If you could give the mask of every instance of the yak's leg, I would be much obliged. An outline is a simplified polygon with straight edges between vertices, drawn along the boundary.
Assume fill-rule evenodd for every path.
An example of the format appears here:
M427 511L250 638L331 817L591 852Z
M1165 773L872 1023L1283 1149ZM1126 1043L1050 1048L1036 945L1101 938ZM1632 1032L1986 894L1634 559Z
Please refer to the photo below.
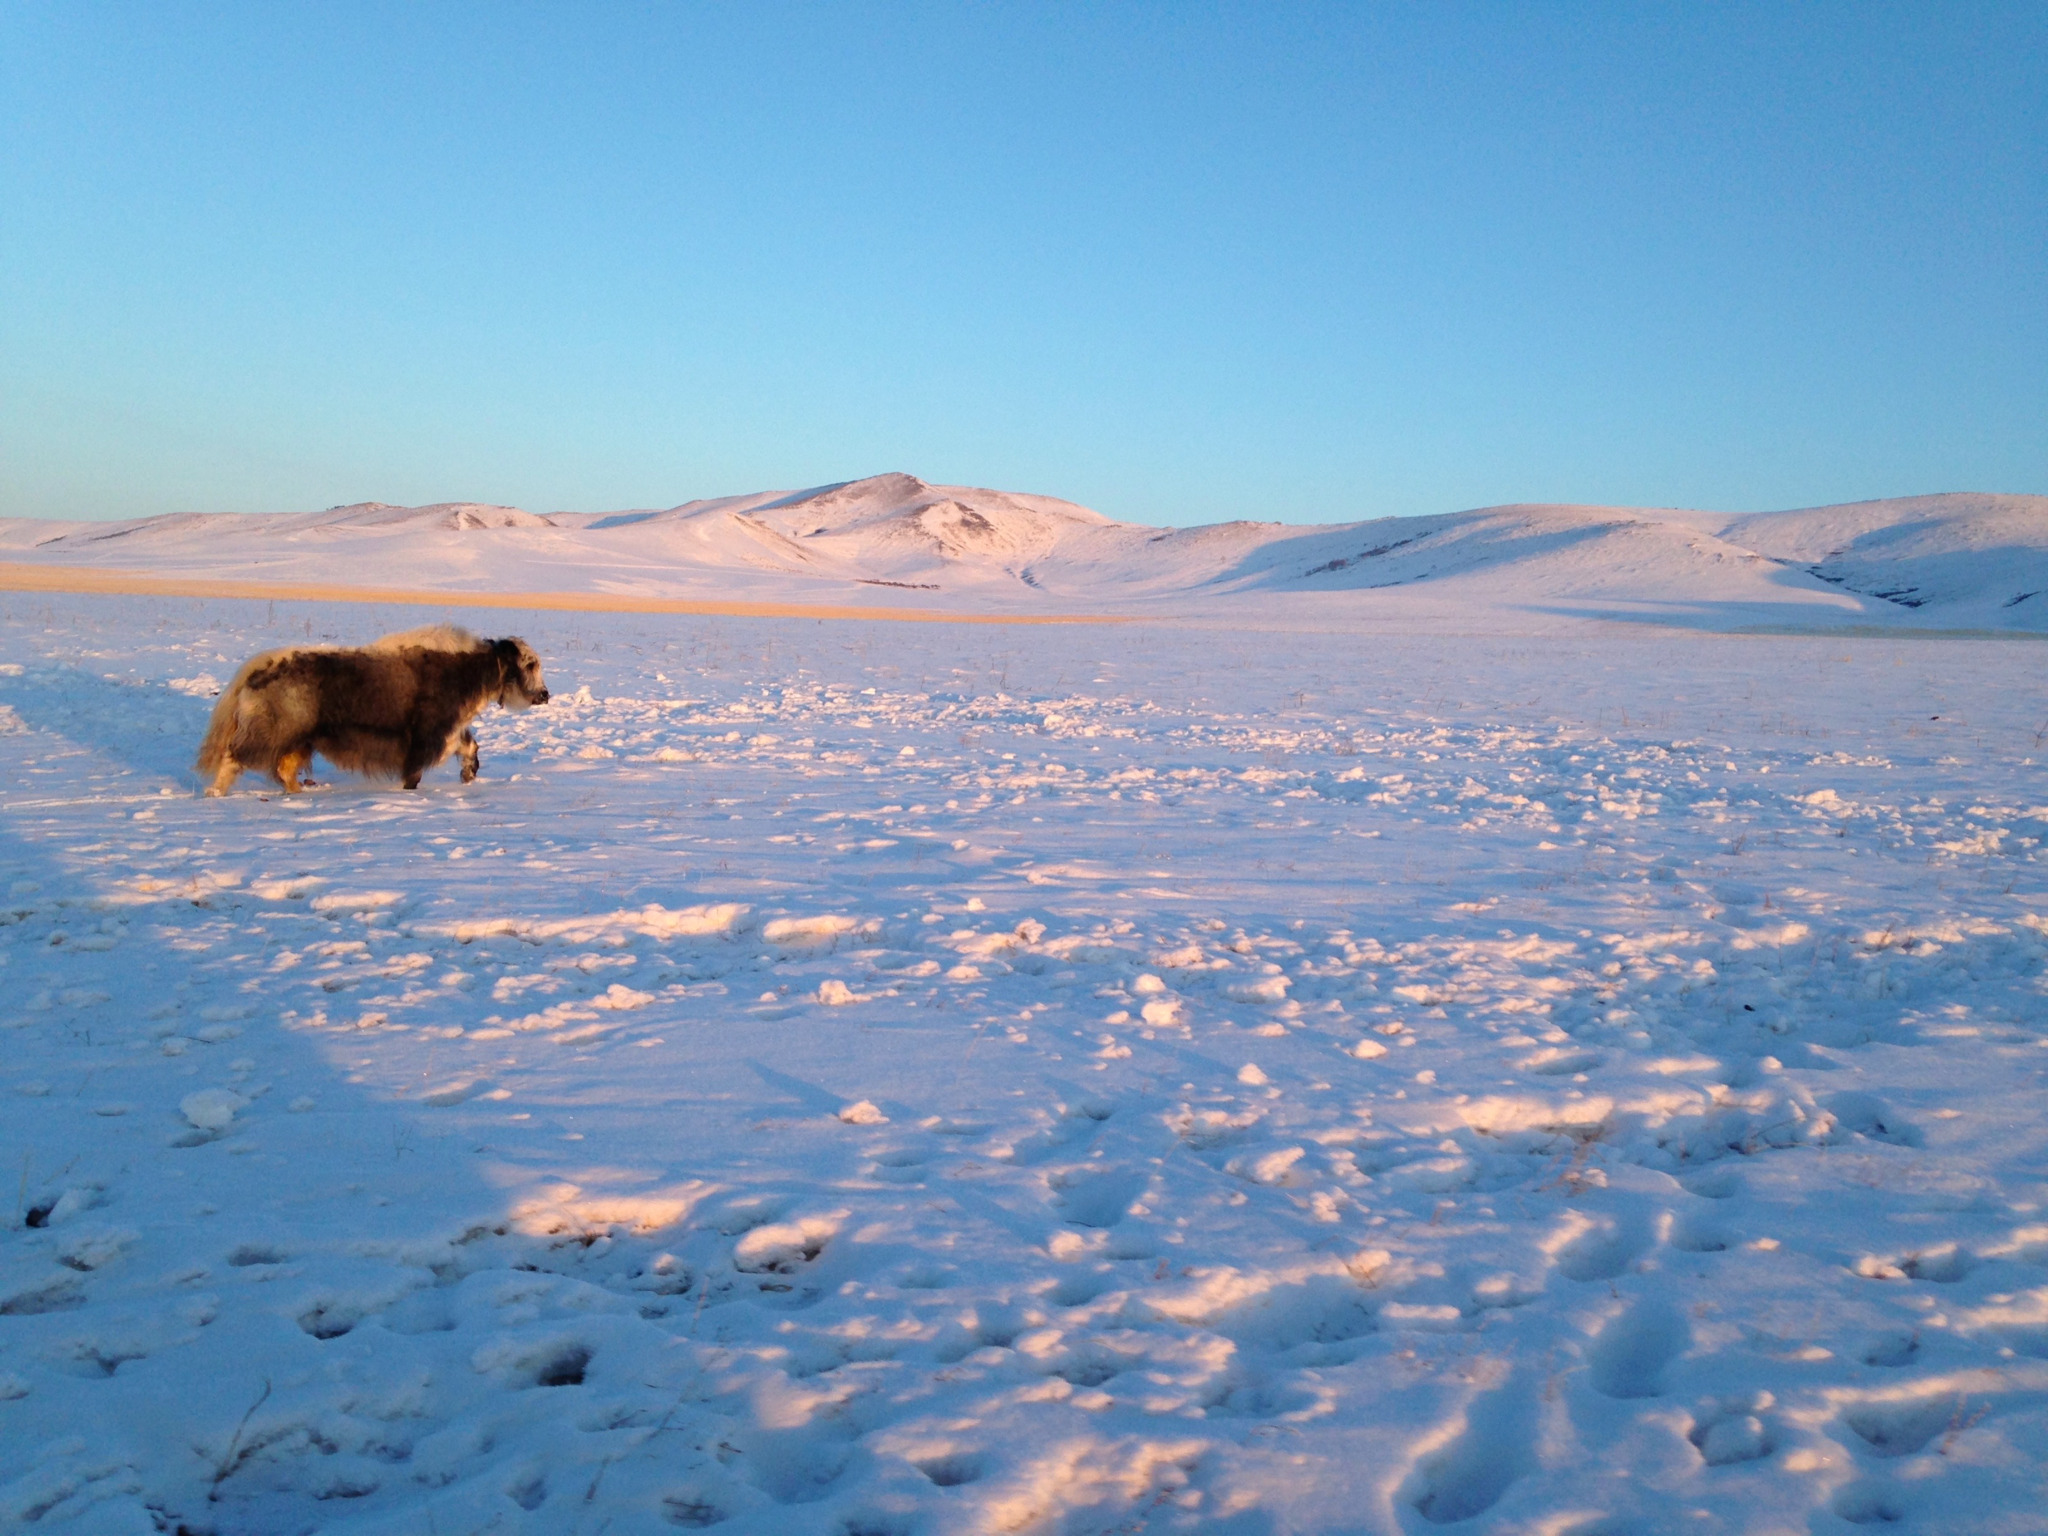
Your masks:
M460 736L469 735L459 713L452 709L445 713L415 721L405 738L401 772L402 783L407 790L416 789L423 774L445 758ZM466 769L469 749L464 750Z
M461 766L461 780L465 783L473 782L477 776L480 764L480 754L476 740L471 729L465 726L458 739L458 748Z
M281 754L277 764L276 775L287 794L301 793L308 781L302 782L301 775L310 762L311 753L307 751L294 749Z
M223 754L213 781L204 792L211 797L221 797L226 795L233 786L242 771L241 765L230 755Z
M416 790L425 771L436 763L443 754L446 735L430 736L426 733L416 733L407 739L401 767L401 782L406 790Z

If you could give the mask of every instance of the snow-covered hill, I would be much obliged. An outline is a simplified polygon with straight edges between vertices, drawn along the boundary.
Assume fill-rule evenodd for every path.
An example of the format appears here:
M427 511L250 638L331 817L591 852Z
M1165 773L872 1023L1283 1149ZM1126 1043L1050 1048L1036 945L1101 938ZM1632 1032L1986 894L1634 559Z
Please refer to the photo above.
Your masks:
M1913 610L1938 612L1948 621L1995 627L2048 629L2048 497L2015 495L1953 494L1856 503L1735 519L1722 535L1772 558L1804 567L1825 582Z
M793 602L882 602L974 611L1230 611L1315 619L1447 612L1652 618L1721 628L1766 625L2048 630L2048 497L1958 493L1753 515L1570 505L1512 505L1435 516L1325 525L1236 522L1177 530L1123 523L1058 498L927 483L907 474L887 474L823 487L702 500L663 510L545 516L507 507L452 502L413 509L372 503L278 516L179 515L119 523L0 522L0 558L187 577L333 583L463 592L560 591Z

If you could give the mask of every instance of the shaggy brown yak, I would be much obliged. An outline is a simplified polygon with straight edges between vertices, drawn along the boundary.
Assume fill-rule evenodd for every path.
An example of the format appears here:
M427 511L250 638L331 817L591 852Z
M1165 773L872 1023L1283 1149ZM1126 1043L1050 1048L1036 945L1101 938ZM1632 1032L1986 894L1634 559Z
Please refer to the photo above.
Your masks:
M475 779L480 756L469 723L491 702L517 711L549 700L538 657L522 639L481 640L453 626L432 626L381 638L365 648L297 647L265 652L246 662L217 702L199 754L197 768L211 779L207 794L224 795L244 769L267 773L292 794L306 785L301 776L316 752L343 768L373 777L396 778L409 790L453 749L459 751L464 783Z

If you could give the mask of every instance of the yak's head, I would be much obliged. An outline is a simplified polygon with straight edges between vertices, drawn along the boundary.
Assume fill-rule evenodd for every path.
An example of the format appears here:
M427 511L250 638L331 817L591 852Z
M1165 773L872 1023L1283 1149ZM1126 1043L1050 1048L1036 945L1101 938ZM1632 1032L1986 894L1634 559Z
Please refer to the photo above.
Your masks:
M517 638L507 638L491 642L491 650L501 664L503 680L495 701L508 710L519 710L547 703L550 695L543 678L540 658L526 642Z

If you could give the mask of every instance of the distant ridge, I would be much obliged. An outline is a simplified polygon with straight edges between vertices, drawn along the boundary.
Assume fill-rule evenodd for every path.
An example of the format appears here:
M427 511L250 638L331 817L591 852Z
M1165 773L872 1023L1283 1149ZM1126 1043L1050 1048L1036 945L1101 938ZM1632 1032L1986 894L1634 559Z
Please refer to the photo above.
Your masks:
M459 530L495 528L553 526L550 518L511 507L470 503L445 503L419 507L402 507L376 501L330 508L308 526L386 526L438 527Z
M294 515L181 514L117 523L0 520L0 559L219 579L289 581L477 593L585 592L656 599L872 605L883 599L960 611L1229 612L1340 622L1346 615L1419 613L1649 619L1711 627L1868 627L2048 632L2048 497L1957 492L1743 516L1673 509L1527 504L1345 524L1233 522L1181 529L1122 523L1060 498L927 482L903 472L813 487L698 500L661 510L547 514L467 501L408 507L370 501Z

